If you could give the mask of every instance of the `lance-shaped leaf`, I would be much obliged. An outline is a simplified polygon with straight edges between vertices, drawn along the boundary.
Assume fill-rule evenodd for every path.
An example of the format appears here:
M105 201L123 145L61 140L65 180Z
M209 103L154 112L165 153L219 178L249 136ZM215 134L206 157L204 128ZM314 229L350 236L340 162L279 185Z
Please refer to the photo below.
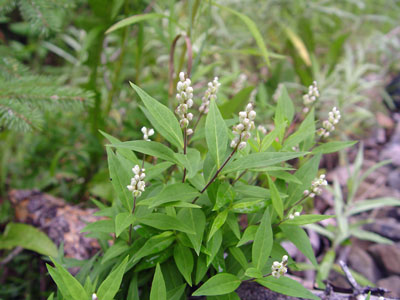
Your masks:
M307 299L320 300L320 298L314 295L301 284L298 282L290 278L284 276L279 278L280 279L270 276L269 277L261 278L257 279L256 282L269 289L278 293L298 298L298 297Z
M151 116L150 121L157 132L158 132L167 140L178 148L183 148L183 141L182 130L177 119L171 111L171 110L150 96L140 88L134 84L130 83L133 89L136 91L143 102L148 112Z
M165 283L160 266L161 265L157 264L156 268L151 287L150 296L150 300L167 300L167 295Z
M187 233L191 234L195 233L194 229L185 223L181 221L176 217L160 213L152 213L147 215L146 215L137 219L139 223L156 228L162 230L176 230Z
M273 242L273 237L271 223L270 215L268 209L266 209L260 224L257 230L252 248L252 260L254 267L261 271L268 259L272 248Z
M99 288L97 294L97 295L99 299L108 300L113 300L118 291L121 284L122 279L125 272L126 265L128 261L128 257L126 257L117 268L114 269L106 278L102 283Z
M215 102L215 100L211 100L208 114L207 115L205 127L206 131L206 139L208 148L211 155L218 168L221 166L224 160L227 147L228 139L228 135L227 128L225 122L222 117Z
M142 258L146 256L160 252L164 250L172 244L175 240L175 236L172 236L174 232L168 231L166 231L161 234L154 236L147 240L145 244L136 252L129 262L129 266L134 264Z
M192 286L192 280L191 276L193 269L194 264L192 252L191 253L190 249L184 246L180 243L179 243L175 246L174 250L174 254L173 252L175 262L178 269L185 279L190 286Z
M114 31L125 27L131 25L141 22L158 18L160 18L167 17L163 15L158 13L150 13L146 14L143 14L131 16L121 20L110 27L105 33L108 34Z
M136 221L136 219L131 213L127 212L121 212L123 213L119 213L115 218L115 231L116 237L120 237L119 236L125 229Z
M336 152L354 145L358 142L356 141L334 141L330 142L324 143L314 148L312 151L313 154L324 154Z
M275 185L275 184L271 179L269 175L268 177L268 181L270 189L271 197L273 206L278 215L281 220L283 219L283 203L278 190Z
M226 273L221 273L212 277L208 280L198 289L191 296L204 296L221 295L230 293L237 289L242 281L238 277L232 274Z
M221 173L227 173L246 170L247 169L258 169L263 168L285 161L295 158L303 156L307 154L307 152L262 152L260 153L255 153L242 157L241 157L230 163L224 168Z
M305 225L314 223L331 218L336 217L333 215L314 215L310 214L312 215L301 215L292 219L285 220L283 224L292 225Z
M209 235L207 241L209 241L215 233L225 222L229 211L228 210L224 210L224 211L218 214L215 218L212 224Z
M294 225L289 225L281 224L279 227L287 238L310 260L312 264L316 267L318 266L309 238L303 229L298 226Z
M206 218L204 213L201 209L183 208L178 212L177 217L180 221L185 222L191 228L195 229L195 234L185 233L191 242L196 253L199 255L203 238L204 230L205 230Z
M119 149L127 149L142 153L148 155L160 158L161 159L175 163L177 162L174 155L175 153L168 147L158 142L139 140L134 141L130 141L118 143L112 143L112 147Z
M148 205L152 208L157 206L164 205L171 202L184 201L192 201L195 197L199 195L199 192L187 183L176 183L167 186L158 194L155 196L141 201L138 205Z

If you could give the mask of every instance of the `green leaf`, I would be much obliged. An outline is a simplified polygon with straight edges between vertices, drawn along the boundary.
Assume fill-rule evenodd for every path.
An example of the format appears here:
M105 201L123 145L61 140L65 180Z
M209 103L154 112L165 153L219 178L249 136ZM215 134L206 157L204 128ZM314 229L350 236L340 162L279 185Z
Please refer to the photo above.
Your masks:
M316 267L318 266L309 238L303 229L298 226L294 225L290 225L282 224L279 226L286 238L288 238L306 257L310 260L312 264Z
M184 293L186 287L186 283L183 283L183 284L172 289L167 291L167 299L170 300L181 300Z
M229 12L235 15L240 18L243 23L245 23L256 42L256 43L260 50L261 54L265 60L266 64L270 67L269 55L264 41L260 32L259 31L257 26L252 19L245 15L237 11L225 6L223 6L214 2L212 2L212 4Z
M266 201L263 199L245 199L241 201L236 203L232 206L230 210L235 213L239 213L244 214L254 213L258 211L266 206Z
M257 269L252 267L247 269L246 268L245 275L246 276L252 278L259 278L263 277L263 274Z
M304 121L301 124L297 130L285 140L283 147L283 150L291 150L293 146L298 146L300 143L308 138L309 138L315 135L314 107L308 114Z
M136 91L143 102L147 110L152 117L151 122L157 133L159 133L167 140L178 148L183 148L184 145L183 142L182 130L180 126L178 121L170 109L165 106L150 96L140 88L134 84L130 82L132 88Z
M320 159L321 159L321 155L316 155L299 168L294 174L300 181L301 179L302 184L299 184L290 182L287 191L289 198L285 203L286 208L295 203L303 197L303 191L310 188L312 180L316 177L318 171Z
M116 156L112 150L108 148L106 148L107 153L109 170L110 174L111 182L118 198L126 209L131 212L133 204L133 198L132 194L127 187L130 183L133 173L131 174L128 173L125 168L122 167L121 163Z
M139 165L140 163L135 154L131 151L128 149L122 148L118 150L120 154L134 163ZM118 139L100 130L99 131L109 142L113 144L118 144L122 142Z
M232 231L236 237L238 239L242 238L241 237L239 225L238 218L236 214L231 212L228 215L227 220L226 218L226 223Z
M180 221L177 217L171 216L165 214L159 213L152 213L147 215L146 215L137 219L139 223L162 230L176 230L187 233L191 234L195 233L194 229L189 226L185 223Z
M263 278L257 279L256 282L265 287L269 289L278 293L298 298L303 298L307 299L320 300L320 298L314 295L301 284L298 282L288 277L283 276L278 279L274 277L271 276Z
M154 197L149 198L144 200L140 202L140 205L150 205L150 209L151 208L165 204L170 202L185 201L190 201L199 195L199 192L187 183L174 183L176 184L171 184L165 187L159 194Z
M289 95L285 86L283 86L280 95L278 99L277 106L275 114L275 121L278 126L283 123L287 120L289 126L292 121L294 116L295 111L293 103ZM282 140L283 135L283 131L281 131L280 134L280 140Z
M268 179L268 183L270 190L272 203L274 208L278 215L281 220L283 219L283 203L281 198L279 194L279 192L274 183L271 179L270 176L267 175Z
M131 213L127 212L121 212L123 213L119 213L115 218L115 229L116 237L120 237L118 236L129 226L134 223L136 219Z
M175 163L177 162L175 157L175 153L171 149L164 145L158 142L141 140L137 140L135 141L130 141L118 143L114 143L110 146L120 149L127 149L142 153L151 156L157 157L161 159Z
M165 283L160 266L161 265L157 264L156 268L151 287L150 296L150 300L167 300L167 295Z
M192 286L192 280L191 276L193 269L194 264L193 257L192 253L189 248L186 247L179 243L175 246L174 251L174 258L176 265L178 269L185 279L190 286Z
M208 269L206 262L206 259L204 254L200 254L197 259L196 269L195 276L195 285L198 285L201 280L202 280Z
M235 259L235 260L239 262L239 263L245 271L246 270L248 266L248 262L244 254L240 248L236 247L231 247L230 246L229 251Z
M118 240L111 246L106 250L102 259L101 262L103 264L112 259L121 255L129 250L129 245L123 240Z
M259 152L265 152L273 143L281 132L285 129L286 125L286 122L283 122L279 124L275 124L275 128L264 137L261 143L261 151Z
M228 139L228 135L227 128L225 122L222 117L214 100L210 101L209 111L207 115L205 127L206 131L205 134L208 148L211 155L218 168L222 165L227 148Z
M16 223L8 223L2 236L0 236L0 249L10 249L18 246L27 249L34 251L40 254L54 257L58 256L58 251L56 245L49 239L47 235L42 232L34 227L26 224Z
M252 260L253 264L257 269L261 271L268 259L270 253L272 249L273 241L273 235L272 231L270 215L268 209L266 209L256 233L254 241L252 248Z
M155 13L149 13L147 14L135 15L124 19L116 23L109 28L104 34L108 34L112 32L127 26L140 22L148 20L150 20L158 18L162 18L167 17L161 14Z
M244 107L245 107L249 100L251 94L254 89L254 86L250 86L244 88L237 93L234 97L225 103L220 106L219 109L223 118L228 119L226 118L230 118L234 115L238 114L240 110Z
M113 221L111 220L100 220L95 222L87 224L81 231L82 232L94 232L107 233L111 233L115 232L115 228L114 227L115 225Z
M218 214L215 218L212 224L208 238L207 242L208 241L209 241L215 233L225 222L229 211L228 210L224 210L224 211Z
M191 242L196 253L199 255L203 238L204 230L205 230L206 218L204 212L200 209L183 208L178 212L177 217L180 221L185 222L190 228L194 228L196 234L185 233Z
M207 257L207 267L212 263L220 248L222 244L222 239L223 239L221 230L218 230L213 236L207 243L207 249L209 253L209 254Z
M254 240L258 227L257 225L251 225L247 227L244 232L241 239L240 240L237 245L237 247L239 247L245 244L250 241Z
M393 198L389 197L382 197L384 198L370 199L357 201L353 203L351 208L347 211L347 215L352 215L360 213L366 211L386 206L400 206L400 199Z
M208 280L198 289L191 296L204 296L221 295L230 293L237 289L242 281L238 277L232 274L226 273L221 273L212 277Z
M174 232L168 231L152 237L146 241L146 242L134 255L131 259L132 263L134 263L138 261L142 258L146 256L160 252L164 250L170 246L175 240L175 236L172 236Z
M285 221L284 220L284 224L291 225L300 225L300 226L314 223L331 218L336 217L333 215L301 215L297 217L296 217L293 219L289 219Z
M356 144L358 142L356 141L331 141L333 142L328 142L318 146L312 150L312 153L315 154L325 154L330 153L337 152L341 150L352 146Z
M61 292L65 298L74 300L89 299L89 295L87 294L85 290L79 282L61 265L51 258L52 261L56 268L52 268L51 266L47 265L47 269L59 288L60 288Z
M200 153L199 151L195 149L189 148L186 155L181 153L176 153L174 154L175 158L179 164L187 169L187 176L185 176L189 179L194 177L198 172L201 168L201 158Z
M260 153L255 153L247 155L248 156L241 157L230 163L220 172L223 173L229 173L238 171L242 171L248 169L256 169L263 168L282 162L306 155L308 152L262 152Z
M354 228L350 229L350 234L354 236L359 239L364 240L370 241L381 244L389 244L389 245L393 244L393 241L382 236L378 234L360 229L358 228Z
M219 185L219 186L217 191L215 204L213 210L213 211L217 210L221 208L231 201L233 200L234 196L233 189L232 191L232 187L228 182L224 182Z
M120 265L113 270L106 278L102 283L99 288L97 294L98 298L104 300L113 300L118 291L120 287L125 270L129 257L127 256L120 264Z

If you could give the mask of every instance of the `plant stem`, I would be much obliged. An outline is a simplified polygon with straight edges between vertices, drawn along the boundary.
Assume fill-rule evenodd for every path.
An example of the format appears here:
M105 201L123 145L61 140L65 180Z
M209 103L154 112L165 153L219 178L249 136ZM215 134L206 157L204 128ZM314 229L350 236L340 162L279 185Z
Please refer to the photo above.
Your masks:
M188 129L184 128L184 147L183 151L185 156L187 153L187 145L188 141L187 130ZM183 174L182 183L184 183L186 178L187 169L185 168L184 167Z
M129 228L129 238L128 245L131 245L132 241L132 234L133 224L131 224ZM134 196L134 199L133 206L131 214L133 215L135 211L136 205L136 196Z
M233 186L243 175L245 175L248 170L247 168L246 170L245 170L235 179L234 180L232 183Z
M236 152L240 143L240 141L239 141L236 146L228 157L221 166L216 172L214 175L200 192L202 194L214 181L225 166L230 160ZM192 201L192 205L193 204L198 200L199 196L198 196Z

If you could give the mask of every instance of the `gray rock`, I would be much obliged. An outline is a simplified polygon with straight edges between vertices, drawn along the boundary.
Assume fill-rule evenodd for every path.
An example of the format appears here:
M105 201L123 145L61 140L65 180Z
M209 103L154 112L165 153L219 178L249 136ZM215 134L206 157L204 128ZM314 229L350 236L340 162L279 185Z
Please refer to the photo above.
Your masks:
M382 219L377 220L373 223L365 225L364 228L365 230L374 232L382 236L390 239L394 241L400 241L400 223L396 222L397 221L393 218L386 218ZM396 213L397 209L395 208L388 208L387 214L393 213L392 214Z
M352 247L350 252L348 256L348 264L352 269L366 277L369 280L376 283L379 278L381 278L380 270L375 263L373 258L364 250L358 247Z
M375 257L378 262L380 262L385 269L389 274L400 274L400 244L388 245L380 244L376 244L369 247L370 253Z

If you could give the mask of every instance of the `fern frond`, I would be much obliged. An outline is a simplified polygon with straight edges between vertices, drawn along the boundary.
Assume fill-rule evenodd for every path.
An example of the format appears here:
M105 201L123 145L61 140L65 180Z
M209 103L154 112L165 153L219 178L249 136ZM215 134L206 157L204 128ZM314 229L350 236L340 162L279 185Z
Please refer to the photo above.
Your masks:
M59 31L61 24L63 11L60 8L50 1L46 0L19 0L18 4L22 15L24 19L30 22L31 29L35 32L39 32L42 34L47 34L51 31Z
M43 117L39 110L29 107L18 101L14 101L7 99L0 99L0 127L4 127L8 129L11 129L19 131L28 131L34 129L41 129L43 122Z

